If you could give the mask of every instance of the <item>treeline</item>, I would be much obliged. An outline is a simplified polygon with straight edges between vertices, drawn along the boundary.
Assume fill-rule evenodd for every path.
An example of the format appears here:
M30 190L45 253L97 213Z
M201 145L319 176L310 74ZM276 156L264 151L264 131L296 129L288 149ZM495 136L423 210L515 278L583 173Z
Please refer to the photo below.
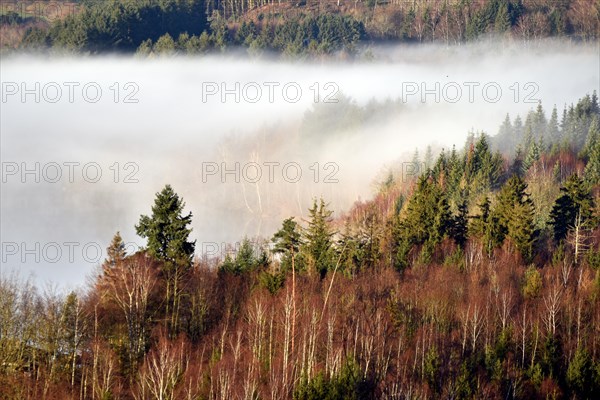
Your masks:
M156 195L150 214L141 216L135 232L148 241L145 250L129 255L118 232L108 247L108 256L84 291L63 296L48 288L41 293L33 285L4 274L0 281L0 394L7 399L130 399L271 398L278 399L461 398L592 398L600 389L600 184L598 172L600 141L598 99L593 95L582 98L562 122L556 139L539 146L540 157L527 164L493 150L494 139L482 134L469 136L464 149L414 157L410 175L392 172L372 201L358 203L345 214L335 219L324 200L315 200L305 221L287 218L270 240L245 240L222 258L195 257L195 242L190 241L192 213L184 213L185 203L169 185ZM581 148L564 140L571 123L584 133ZM532 124L531 136L536 138L549 124ZM527 143L527 133L515 137L516 143ZM540 106L532 115L547 118Z
M386 40L392 41L461 43L488 35L497 35L522 39L535 39L566 36L579 40L594 40L598 39L600 9L597 2L584 0L541 2L530 0L491 0L487 1L459 0L427 1L380 0L324 2L303 1L298 2L258 0L164 0L122 1L108 0L83 2L82 11L53 22L49 28L35 27L28 30L22 41L23 47L64 49L89 52L123 51L132 52L138 49L141 54L168 52L201 53L213 50L221 51L228 47L241 46L255 52L270 50L290 55L307 54L326 54L342 50L353 51L359 43ZM3 18L2 27L20 21L15 14Z
M230 47L239 46L247 48L252 53L256 54L266 51L279 53L290 56L296 56L306 54L316 55L327 54L343 50L349 53L354 52L360 40L365 38L364 27L362 23L346 15L334 14L325 14L314 16L302 14L293 18L288 18L281 20L272 20L259 17L257 23L251 20L248 22L244 21L235 29L230 28L226 20L216 12L211 19L210 28L210 34L206 31L197 36L191 36L186 33L181 34L174 39L171 35L165 34L155 41L149 39L141 44L137 51L140 55L181 53L186 54L205 53L211 51L223 51Z
M64 50L96 53L101 52L133 52L146 40L154 41L166 34L176 36L184 32L191 34L199 34L206 29L206 18L203 0L136 0L114 1L95 1L85 2L81 12L72 13L64 18L56 21L47 29L41 28L31 28L23 38L23 47L42 48L52 47Z

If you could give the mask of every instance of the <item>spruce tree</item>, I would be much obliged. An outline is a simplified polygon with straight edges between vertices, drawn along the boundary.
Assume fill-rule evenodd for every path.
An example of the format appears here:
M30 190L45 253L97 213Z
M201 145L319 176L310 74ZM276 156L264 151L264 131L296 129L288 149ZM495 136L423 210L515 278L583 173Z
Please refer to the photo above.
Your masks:
M550 224L553 228L555 242L559 242L567 237L568 231L575 226L577 217L580 216L580 222L585 226L592 222L594 206L593 199L589 187L584 180L575 174L572 174L566 181L564 185L560 190L562 194L556 199L550 214Z
M283 221L281 229L274 234L272 241L274 245L273 252L282 255L281 266L284 270L295 268L298 269L295 265L296 257L300 249L302 242L300 228L294 218L290 217Z
M306 248L312 268L323 278L329 269L333 267L333 245L332 238L334 234L330 226L332 220L331 216L333 212L328 209L323 199L321 199L318 205L315 198L312 208L308 209L310 218L308 222L308 226L305 232L304 238Z
M138 235L143 238L147 238L147 251L153 257L163 262L163 272L166 283L165 300L165 306L166 322L171 334L176 335L179 329L179 314L180 302L183 292L183 283L190 268L195 248L195 242L187 241L192 229L187 226L191 223L192 213L181 215L186 203L174 192L170 185L166 185L162 191L156 194L151 217L142 215L136 229Z
M450 231L450 235L459 246L463 247L467 241L468 235L468 205L466 200L465 200L458 205L458 211L456 215L452 217L452 222Z
M511 239L517 249L527 262L533 257L533 247L537 234L534 225L534 204L526 190L527 185L519 176L512 176L502 188L498 196L498 204L494 211L498 216L498 221L502 239L503 234Z
M104 266L110 268L114 267L124 260L126 256L125 244L120 234L120 232L116 232L107 250L107 257L104 262Z
M149 253L157 259L169 263L178 263L189 264L191 262L195 248L195 242L189 242L188 239L192 229L187 226L191 224L192 216L191 212L184 216L182 213L185 204L181 198L175 193L170 185L166 185L161 192L156 194L151 216L142 215L137 226L135 228L138 235L143 238L147 238L147 248Z

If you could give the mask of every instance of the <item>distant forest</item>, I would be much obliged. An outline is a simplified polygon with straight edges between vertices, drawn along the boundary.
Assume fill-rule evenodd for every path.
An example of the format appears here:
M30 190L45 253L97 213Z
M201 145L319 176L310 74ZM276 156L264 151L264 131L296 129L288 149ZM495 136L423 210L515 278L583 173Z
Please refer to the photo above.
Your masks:
M13 273L0 276L0 397L7 399L310 399L498 398L534 399L559 398L592 399L600 390L600 109L595 91L561 112L546 113L541 104L523 118L507 116L497 135L470 134L464 146L422 156L415 152L413 175L405 176L392 169L371 200L357 203L343 215L334 216L325 200L316 198L306 220L285 219L272 238L244 238L222 258L196 254L195 243L189 240L193 213L183 213L185 202L169 184L156 194L150 215L141 215L135 231L148 245L134 254L126 254L124 240L117 231L108 247L107 257L83 290L64 294L51 287L41 289Z
M288 56L321 55L340 52L352 55L359 45L384 42L435 42L454 44L489 36L522 39L538 39L548 37L569 37L575 40L597 40L599 33L600 2L593 0L562 0L548 1L526 0L354 0L323 1L305 0L289 1L255 0L103 0L57 1L58 7L43 9L39 1L5 2L0 11L0 37L3 49L14 48L53 49L89 53L116 52L137 52L141 54L180 53L203 53L241 46L251 53L274 52Z

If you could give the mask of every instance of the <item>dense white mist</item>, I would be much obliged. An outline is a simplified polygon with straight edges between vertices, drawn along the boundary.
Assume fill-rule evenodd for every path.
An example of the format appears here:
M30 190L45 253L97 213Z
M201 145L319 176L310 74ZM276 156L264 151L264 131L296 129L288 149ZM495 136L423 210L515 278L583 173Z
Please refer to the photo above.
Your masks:
M143 244L133 231L140 214L148 214L156 192L170 182L194 214L193 238L197 240L197 253L249 236L270 237L283 218L304 213L314 197L323 196L337 212L347 209L355 200L371 197L374 180L385 166L410 156L416 147L462 145L469 130L482 130L494 135L506 113L524 114L541 100L547 113L555 103L559 108L600 87L598 46L551 42L529 46L488 43L463 46L402 46L372 49L375 60L344 63L298 63L225 57L150 59L102 57L60 58L13 56L0 60L2 88L1 155L5 174L9 162L33 168L36 161L54 178L50 162L60 164L63 176L57 183L35 182L34 174L27 175L23 184L20 170L16 175L3 176L1 200L3 253L2 270L17 267L25 275L32 271L40 282L51 280L67 286L81 284L95 265L82 258L82 245L95 242L104 250L115 231L120 230L125 240ZM373 99L406 98L404 111L386 117L359 132L332 135L324 131L299 147L299 131L304 113L312 107L317 85L321 98L337 89L363 106ZM263 176L257 184L228 175L224 184L217 174L203 177L203 162L244 166L249 160L261 164ZM224 85L232 90L239 81L239 103L231 93L222 102L219 94L203 98L203 91ZM96 184L82 178L82 165L92 162L99 164L103 175ZM303 172L298 184L289 182L293 177L283 176L281 166L296 161ZM84 100L82 86L93 83L87 95L95 97L94 85L103 89L97 104ZM291 98L298 86L303 91L297 102L286 101L282 89L288 83ZM39 104L32 93L21 99L22 84L33 91L39 81ZM63 254L55 263L48 262L55 254L50 243L57 243ZM22 245L34 250L36 241L40 247L40 263ZM18 243L17 255L6 254L6 243ZM270 183L267 163L280 163ZM74 169L73 182L69 182L68 162L80 162ZM69 247L63 244L74 242L74 261L69 260ZM498 102L486 101L481 88L488 83L488 96ZM256 86L263 90L259 101L252 103ZM136 87L140 89L131 99L138 103L123 102ZM337 183L324 182L326 175L333 172ZM130 172L139 183L123 183ZM456 85L462 89L462 97L454 102ZM433 91L422 100L422 85ZM74 88L73 103L69 101L69 84ZM315 184L315 162L319 163L319 176ZM63 97L54 102L58 85ZM469 87L474 87L473 99L469 102ZM115 161L120 173L115 184ZM272 103L269 98L269 87L274 88ZM327 162L340 168L324 169ZM88 258L94 258L94 249L89 249ZM515 101L515 88L519 87L519 98ZM414 96L405 92L416 87ZM117 86L120 101L114 99Z

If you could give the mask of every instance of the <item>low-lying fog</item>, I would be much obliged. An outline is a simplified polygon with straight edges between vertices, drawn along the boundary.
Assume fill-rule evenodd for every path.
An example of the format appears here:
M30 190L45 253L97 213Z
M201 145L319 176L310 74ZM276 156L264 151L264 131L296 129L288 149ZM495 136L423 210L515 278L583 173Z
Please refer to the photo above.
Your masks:
M430 144L438 148L461 147L470 129L495 134L506 113L523 115L540 100L548 114L554 104L560 109L600 86L598 46L548 42L528 46L488 42L464 46L403 46L371 49L371 56L350 62L287 62L216 56L197 58L38 57L13 55L0 60L2 88L1 125L2 191L1 196L2 274L16 267L24 277L33 272L37 282L53 281L63 287L79 286L104 257L104 250L115 232L120 231L126 242L144 243L133 230L141 214L150 214L155 194L169 182L194 214L192 238L197 239L197 254L216 251L227 243L254 236L270 237L286 216L304 216L313 198L322 196L338 214L359 199L369 199L382 170ZM343 103L349 98L368 109L358 118L355 108ZM386 99L397 100L402 106L384 107ZM340 104L323 103L340 98Z

